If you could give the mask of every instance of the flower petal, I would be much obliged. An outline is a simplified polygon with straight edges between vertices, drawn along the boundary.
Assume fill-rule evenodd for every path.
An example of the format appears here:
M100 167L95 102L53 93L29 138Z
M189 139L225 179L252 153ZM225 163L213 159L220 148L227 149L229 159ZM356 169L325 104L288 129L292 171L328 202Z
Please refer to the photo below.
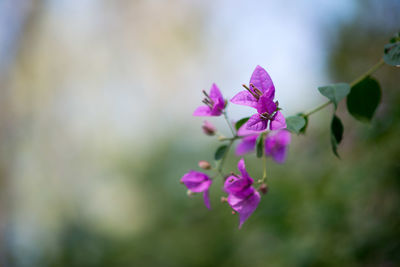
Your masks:
M208 189L204 191L203 194L204 201L205 205L208 209L211 209L209 197L209 191Z
M281 112L279 111L277 111L273 120L271 120L270 125L270 129L273 130L283 129L287 127L286 123L285 118Z
M265 119L260 116L261 115L257 113L250 117L250 118L246 124L248 130L261 131L267 128L268 120Z
M231 175L225 180L224 187L225 192L226 192L229 194L235 194L240 193L250 187L250 182L248 179L244 179Z
M214 116L220 116L222 113L225 107L225 103L224 99L215 99L214 102L213 108L211 110L211 115Z
M276 108L277 108L275 102L267 96L265 94L261 96L257 104L257 112L261 114L266 112L270 114L274 114L272 113L275 112Z
M241 91L233 97L230 101L235 104L241 105L248 106L255 108L257 107L257 100L252 94L247 91Z
M197 171L191 170L182 177L181 180L189 190L196 193L203 192L208 189L211 185L212 184L212 180L205 174Z
M243 180L244 179L249 180L250 184L253 184L253 180L249 175L246 169L245 163L243 157L238 163L237 167L240 172L241 172Z
M237 133L239 135L237 136L242 136L257 135L261 132L260 131L256 131L247 129L247 121L246 123L242 125L239 129Z
M219 89L217 85L214 83L213 83L210 90L210 98L214 101L219 100L223 102L224 102L224 100L222 94Z
M246 198L239 198L232 194L228 196L227 203L231 206L233 210L239 213L239 229L241 228L243 224L251 215L255 210L257 207L259 203L261 198L259 193L258 192L254 190L254 193L252 194Z
M289 145L291 138L290 133L286 130L279 130L281 131L273 132L266 137L265 142L265 155L270 156L278 163L282 163L285 161L287 152L287 146Z
M214 116L211 113L211 108L207 106L201 106L199 107L194 111L193 116Z
M275 88L271 78L265 69L258 65L253 72L253 73L250 80L250 84L252 84L264 94L266 93L272 101L274 98L275 92Z
M258 139L258 135L251 135L253 136L249 136L242 138L241 142L238 145L236 149L236 155L240 156L245 154L253 152L255 148L257 137Z
M286 155L287 147L281 147L279 148L275 151L274 152L272 156L272 157L276 162L281 164L285 162L286 158Z
M281 130L276 133L276 138L279 144L283 146L290 144L291 140L291 135L289 131L287 130Z

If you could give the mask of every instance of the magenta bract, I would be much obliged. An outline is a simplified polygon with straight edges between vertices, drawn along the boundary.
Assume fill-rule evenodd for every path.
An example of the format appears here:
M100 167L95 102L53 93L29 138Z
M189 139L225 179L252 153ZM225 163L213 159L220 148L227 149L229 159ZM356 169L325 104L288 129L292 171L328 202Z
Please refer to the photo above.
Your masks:
M285 130L277 130L279 131L274 131L267 135L265 139L265 152L266 156L270 156L278 163L282 163L285 161L286 157L287 150L291 140L291 136L289 131Z
M205 204L208 209L211 209L210 205L209 196L209 187L211 186L212 182L212 181L209 177L209 176L204 173L192 170L191 170L181 178L181 182L185 184L185 185L191 192L198 193L203 193L203 196Z
M246 90L240 92L231 99L231 102L236 104L249 106L257 109L257 113L250 117L249 121L247 123L247 129L251 130L260 131L267 129L269 121L270 122L269 127L272 130L276 130L286 128L285 118L279 110L277 106L277 102L274 102L275 90L274 84L266 70L259 66L257 66L251 77L247 92Z
M260 201L260 194L256 191L252 185L254 182L252 178L248 174L245 167L244 159L241 159L238 163L238 168L242 176L232 175L226 178L224 185L224 189L228 194L227 202L232 208L235 211L239 214L239 228L241 228L243 224L256 209Z
M225 107L225 101L218 87L215 83L213 83L209 94L207 94L204 90L205 97L203 101L204 105L199 107L194 111L193 115L196 116L220 116L222 113Z

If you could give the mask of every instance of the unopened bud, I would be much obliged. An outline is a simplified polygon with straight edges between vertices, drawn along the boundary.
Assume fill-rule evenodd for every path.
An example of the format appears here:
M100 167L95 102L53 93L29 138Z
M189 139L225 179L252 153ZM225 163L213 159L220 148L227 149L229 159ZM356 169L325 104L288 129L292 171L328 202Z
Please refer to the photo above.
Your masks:
M221 197L221 203L223 203L227 202L227 198L225 197Z
M187 195L190 197L194 195L194 194L191 190L187 190Z
M236 215L236 212L234 211L232 211L232 215Z
M202 126L203 132L207 135L211 136L215 135L216 129L211 123L205 120Z
M269 188L268 185L267 185L264 183L260 185L259 190L263 195L264 193L264 195L268 193Z
M198 162L198 166L203 169L207 170L211 169L211 164L209 162L202 160Z

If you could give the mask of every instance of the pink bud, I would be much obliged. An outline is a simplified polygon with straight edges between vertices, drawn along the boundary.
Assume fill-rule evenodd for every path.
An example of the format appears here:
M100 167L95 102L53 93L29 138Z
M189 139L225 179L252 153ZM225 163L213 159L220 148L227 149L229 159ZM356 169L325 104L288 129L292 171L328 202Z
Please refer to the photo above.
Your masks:
M209 162L202 160L198 162L198 166L203 169L207 170L211 169L211 164Z
M202 127L203 131L206 135L212 136L215 135L216 129L211 123L206 120L203 123Z
M264 183L260 185L259 190L263 195L264 193L264 195L268 193L269 187Z

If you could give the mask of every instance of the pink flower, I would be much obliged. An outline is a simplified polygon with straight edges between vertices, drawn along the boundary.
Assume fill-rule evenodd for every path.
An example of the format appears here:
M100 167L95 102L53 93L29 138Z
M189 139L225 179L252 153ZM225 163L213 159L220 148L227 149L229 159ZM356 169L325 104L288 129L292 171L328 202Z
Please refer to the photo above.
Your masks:
M261 96L257 105L257 113L250 117L250 118L246 124L247 125L247 129L252 130L259 131L264 130L268 127L268 122L270 122L269 126L270 130L276 130L286 128L286 124L285 119L282 113L278 110L277 103L274 103L273 99L269 98L265 94Z
M240 92L231 99L231 102L236 104L249 106L257 109L257 113L250 117L249 121L247 123L247 129L257 131L265 130L268 126L268 122L270 122L269 129L274 130L286 128L285 118L279 110L278 106L278 102L274 102L275 88L269 74L261 66L257 66L251 77L249 86L245 90Z
M285 130L281 130L277 131L274 131L267 135L265 139L265 152L266 156L270 156L278 163L282 163L285 161L287 152L288 145L290 144L291 138L289 131Z
M202 102L206 105L202 106L201 106L196 109L193 114L195 116L220 116L222 113L225 107L225 101L219 89L215 83L213 83L211 88L210 90L210 94L208 94L203 90L205 97Z
M284 129L273 131L265 135L264 144L264 151L265 155L271 157L278 163L282 163L285 161L288 147L291 141L291 137L290 132ZM238 136L244 136L241 140L236 149L236 155L240 156L246 154L253 152L255 150L256 142L261 132L257 131L247 130L246 123L238 130Z
M238 136L242 136L238 145L236 148L235 154L239 156L253 152L255 149L257 139L260 133L259 131L248 130L247 127L246 123L240 127L237 133Z
M231 99L230 101L235 104L249 106L257 109L257 104L260 96L264 94L268 95L269 97L273 99L275 94L275 88L273 83L268 73L262 67L258 65L253 72L248 86L249 90L245 90L240 92Z
M197 193L203 193L203 196L205 204L208 209L211 209L210 205L209 196L209 188L212 184L212 180L204 173L192 170L189 171L189 172L184 175L181 179L181 183L184 183L187 188L192 192Z
M234 175L228 176L224 184L224 189L228 194L227 202L232 208L235 211L239 214L239 228L241 228L243 224L256 209L260 201L260 194L256 191L252 185L254 181L248 174L245 167L244 159L241 159L238 163L238 168L241 173L241 176Z

